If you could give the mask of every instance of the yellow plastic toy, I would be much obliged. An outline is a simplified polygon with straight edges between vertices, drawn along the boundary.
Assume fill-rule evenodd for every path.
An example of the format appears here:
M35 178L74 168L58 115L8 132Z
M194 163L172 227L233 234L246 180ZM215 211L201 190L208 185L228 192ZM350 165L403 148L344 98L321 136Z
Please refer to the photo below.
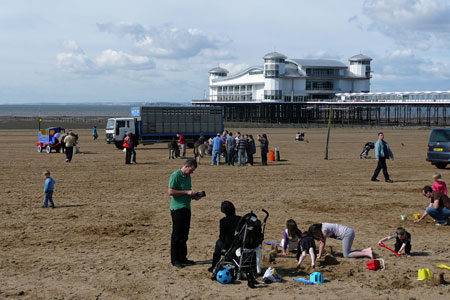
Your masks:
M430 269L426 268L422 269L419 269L418 272L418 280L422 280L431 278L431 274Z
M436 266L442 269L449 269L450 271L450 267L446 265L442 264Z

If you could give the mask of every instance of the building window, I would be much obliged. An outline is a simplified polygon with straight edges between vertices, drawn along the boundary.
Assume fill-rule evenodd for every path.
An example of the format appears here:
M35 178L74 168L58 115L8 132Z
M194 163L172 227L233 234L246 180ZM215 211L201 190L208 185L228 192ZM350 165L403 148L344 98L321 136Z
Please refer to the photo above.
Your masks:
M267 100L281 100L282 98L282 91L280 90L264 90L264 99Z
M313 68L307 68L306 70L306 74L307 76L316 77L333 77L339 75L338 70L334 69L326 68L321 69Z
M319 81L307 80L306 83L306 90L332 90L334 89L334 85L332 81Z
M263 71L261 70L257 70L249 72L249 75L258 75L263 74Z
M279 71L277 70L266 70L265 73L265 77L268 78L279 78Z

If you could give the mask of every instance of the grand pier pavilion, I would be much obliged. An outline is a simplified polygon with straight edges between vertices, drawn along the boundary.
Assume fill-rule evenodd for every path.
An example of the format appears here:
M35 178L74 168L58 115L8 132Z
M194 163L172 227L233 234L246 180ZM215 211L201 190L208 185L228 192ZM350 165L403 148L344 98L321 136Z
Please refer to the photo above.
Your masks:
M289 123L316 123L327 122L331 107L333 123L352 124L432 125L447 125L450 121L447 117L450 112L450 91L369 93L371 73L370 66L371 58L361 54L350 57L350 67L336 60L289 59L282 54L274 52L264 56L264 66L248 68L232 76L228 76L228 70L218 67L210 70L209 95L208 99L192 100L193 105L207 105L222 106L224 110L224 120L234 122Z

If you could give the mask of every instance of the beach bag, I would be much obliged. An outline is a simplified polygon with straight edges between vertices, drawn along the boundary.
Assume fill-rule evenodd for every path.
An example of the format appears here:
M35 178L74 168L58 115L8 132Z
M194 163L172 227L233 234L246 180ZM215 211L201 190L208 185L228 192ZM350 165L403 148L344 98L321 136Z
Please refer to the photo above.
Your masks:
M129 146L128 141L129 140L125 139L122 146L123 146L124 149L131 149L130 144Z
M278 275L275 268L269 267L265 272L263 276L263 280L265 283L280 282L281 280L281 276Z

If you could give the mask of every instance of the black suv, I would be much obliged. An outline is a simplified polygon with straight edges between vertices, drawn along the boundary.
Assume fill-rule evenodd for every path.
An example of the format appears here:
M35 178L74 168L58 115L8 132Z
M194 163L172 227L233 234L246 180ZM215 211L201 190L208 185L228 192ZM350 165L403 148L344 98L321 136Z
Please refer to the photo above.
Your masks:
M446 167L450 162L450 128L436 128L438 129L433 129L430 135L427 152L427 156L426 160L430 162L438 168L442 169Z

